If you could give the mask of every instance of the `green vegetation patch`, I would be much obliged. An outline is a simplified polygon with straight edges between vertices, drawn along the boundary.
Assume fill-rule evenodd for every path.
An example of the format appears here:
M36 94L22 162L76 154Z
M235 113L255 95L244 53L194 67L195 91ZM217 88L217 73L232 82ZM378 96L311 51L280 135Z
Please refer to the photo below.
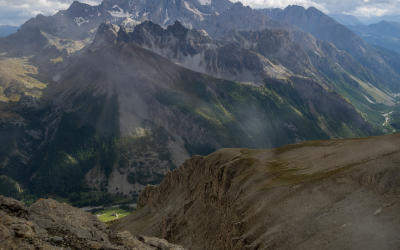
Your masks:
M177 107L184 114L190 114L193 118L194 122L204 128L211 134L214 139L224 147L269 148L294 143L296 138L309 140L314 139L328 138L311 115L306 104L302 101L296 90L288 84L278 83L276 89L262 86L254 86L209 77L202 80L192 80L188 75L178 84L178 88L174 91L159 89L155 95L156 99L164 105ZM185 147L191 155L196 154L208 154L215 150L194 138L185 138Z
M112 214L118 214L118 219L130 214L133 211L128 211L119 207L114 207L116 208L109 208L99 211L95 212L94 215L98 217L101 221L106 222L111 221L117 219L117 217Z
M29 167L30 174L26 176L31 176L35 174L33 180L29 183L30 189L35 194L39 196L45 194L55 194L67 198L69 193L84 191L88 188L83 183L86 173L95 166L100 165L107 176L111 173L114 164L117 160L116 149L116 143L119 137L119 117L117 97L107 98L107 96L102 96L94 97L90 90L74 100L74 106L72 111L63 113L58 127L52 140L47 144L33 157Z
M11 197L15 199L21 200L23 197L22 191L20 189L19 185L14 181L10 178L6 176L2 175L1 177L0 175L0 194L3 195L7 197Z

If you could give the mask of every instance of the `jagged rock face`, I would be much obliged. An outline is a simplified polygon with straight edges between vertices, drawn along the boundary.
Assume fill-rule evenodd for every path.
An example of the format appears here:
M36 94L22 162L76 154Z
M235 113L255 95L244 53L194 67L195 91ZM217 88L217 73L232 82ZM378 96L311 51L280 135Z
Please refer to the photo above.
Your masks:
M0 249L64 249L136 249L141 250L162 249L179 250L184 248L167 243L167 241L143 236L136 237L127 232L118 232L110 228L99 220L96 216L90 214L64 203L62 204L50 199L46 200L40 200L27 209L23 203L0 195L0 240L1 244Z
M106 9L113 17L119 17L123 16L138 20L150 20L166 26L179 20L189 25L192 22L197 22L202 21L210 15L212 14L219 13L230 7L232 4L229 0L209 1L188 0L186 1L182 0L174 1L167 0L157 1L154 0L150 1L142 1L134 0L136 1L118 0L108 0L103 2L99 7Z
M188 160L177 170L168 173L162 183L157 186L147 186L139 197L137 211L123 219L117 228L135 233L145 233L149 235L159 235L172 242L194 249L377 249L397 249L400 245L400 240L397 234L400 227L398 214L400 210L399 200L400 184L400 169L396 161L400 155L400 136L396 135L349 140L317 141L305 142L270 150L222 149L207 157L195 156Z
M260 54L266 58L275 60L295 74L304 76L314 78L319 74L312 64L307 55L297 43L293 42L288 33L283 31L265 29L258 31L250 31L230 32L218 40L225 44L230 43L240 44L240 47L245 48Z
M227 42L227 39L222 41L214 40L198 31L191 29L186 29L179 21L165 29L154 23L147 21L135 27L132 33L119 34L125 39L118 39L127 42L133 42L170 60L171 61L189 69L216 77L231 80L259 84L263 84L266 78L281 79L289 76L291 72L276 61L272 62L268 60L274 57L266 53L262 56L246 48L239 46L233 41ZM271 36L273 40L276 37ZM282 54L286 53L282 51Z
M208 0L200 1L196 0L182 1L176 1L164 0L160 1L118 0L105 0L99 6L94 6L74 1L68 10L59 12L53 16L47 17L40 15L27 21L22 28L31 27L39 27L43 31L61 38L67 38L77 40L83 40L88 37L88 31L95 29L101 22L108 21L119 25L123 23L134 23L146 20L152 20L166 26L178 20L182 21L188 25L192 22L201 22L206 18L212 14L219 13L229 8L233 4L227 0L212 1Z
M230 31L218 40L213 40L197 31L184 29L180 23L176 23L165 30L161 27L151 22L146 22L136 27L133 32L122 34L125 38L119 40L127 42L131 41L168 59L180 65L193 70L217 77L231 80L261 84L267 79L284 79L293 74L311 78L330 88L334 89L348 98L358 92L357 102L368 105L368 101L361 92L371 92L363 87L371 83L380 84L375 75L347 53L336 48L332 44L317 39L309 34L297 29L292 29L289 34L283 31L266 30L256 31ZM385 94L379 94L383 97L373 101L393 105L393 98ZM337 84L342 81L354 83L351 91L346 87ZM177 26L181 32L172 32ZM237 53L223 53L233 50ZM365 82L361 86L356 82Z
M91 46L93 48L104 46L109 46L114 44L117 40L119 33L119 28L107 22L99 25L95 38L92 43Z

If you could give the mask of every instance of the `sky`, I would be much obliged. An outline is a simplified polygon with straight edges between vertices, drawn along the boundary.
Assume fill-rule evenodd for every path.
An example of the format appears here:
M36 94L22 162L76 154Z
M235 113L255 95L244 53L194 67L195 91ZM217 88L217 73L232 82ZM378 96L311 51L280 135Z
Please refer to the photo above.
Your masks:
M330 13L335 14L339 13L355 15L356 16L371 16L394 15L400 15L400 0L240 0L244 5L248 5L254 8L268 8L273 7L280 8L284 8L289 5L299 5L307 8L308 7L313 6L328 14ZM74 0L0 0L0 25L11 25L18 26L30 18L34 17L38 14L49 15L53 15L59 10L64 10L68 8L73 1ZM81 0L81 2L87 3L93 5L97 5L103 0ZM230 0L235 2L238 0Z

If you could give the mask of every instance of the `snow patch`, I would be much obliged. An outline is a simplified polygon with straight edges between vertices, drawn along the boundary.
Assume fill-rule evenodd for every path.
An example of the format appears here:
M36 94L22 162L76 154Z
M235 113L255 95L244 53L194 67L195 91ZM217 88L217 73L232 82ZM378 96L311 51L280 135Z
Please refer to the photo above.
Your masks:
M162 23L164 24L169 20L170 20L168 16L168 12L166 8L166 18L164 22Z
M85 23L89 23L89 20L86 20L82 17L77 17L73 20L78 24L76 25L80 26Z
M109 11L109 12L113 17L117 17L121 18L128 17L128 19L131 15L128 13L124 13L123 9L121 9L118 5L114 5L112 8L112 9L117 8L120 10L116 11Z
M199 0L200 4L203 5L211 5L211 0Z
M390 112L382 115L385 117L385 122L381 125L384 126L392 119L389 117L390 114L394 112L395 111L392 111Z
M203 15L203 13L202 13L196 8L193 9L186 1L184 1L186 9L194 13L195 15L199 16L200 21L203 21L204 20Z
M151 12L146 12L148 13L144 13L143 16L147 17L146 16Z
M364 96L368 102L373 103L371 104L376 104L365 95Z

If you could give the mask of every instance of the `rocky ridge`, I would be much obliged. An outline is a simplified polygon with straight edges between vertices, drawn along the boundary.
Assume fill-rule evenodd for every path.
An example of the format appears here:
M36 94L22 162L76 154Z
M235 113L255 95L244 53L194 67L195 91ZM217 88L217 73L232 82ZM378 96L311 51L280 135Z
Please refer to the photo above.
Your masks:
M46 200L41 199L28 208L24 207L24 203L0 195L0 250L35 249L81 249L134 250L149 250L153 249L172 250L183 250L183 248L169 243L165 240L142 236L136 236L132 235L128 232L120 232L110 228L102 222L95 216L64 203L62 204L50 199Z
M398 234L400 227L398 214L400 210L400 168L397 160L400 155L399 141L400 135L396 135L345 140L309 141L269 150L222 149L206 157L195 156L185 162L179 169L168 173L162 183L157 186L148 185L139 196L137 211L123 219L116 228L121 230L161 237L191 249L397 249L400 245Z

